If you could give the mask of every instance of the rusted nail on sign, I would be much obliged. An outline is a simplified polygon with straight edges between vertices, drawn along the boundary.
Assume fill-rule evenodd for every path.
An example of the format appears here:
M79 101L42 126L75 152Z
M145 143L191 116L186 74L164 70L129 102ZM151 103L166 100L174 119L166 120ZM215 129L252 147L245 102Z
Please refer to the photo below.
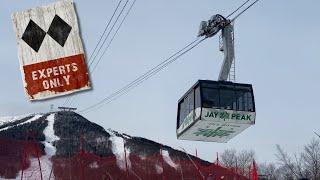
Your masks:
M25 90L30 100L36 100L49 98L68 94L79 91L90 89L89 77L82 43L80 36L76 13L74 7L73 2L69 0L65 0L42 7L32 9L22 12L13 13L12 17L16 33L18 48L18 52Z

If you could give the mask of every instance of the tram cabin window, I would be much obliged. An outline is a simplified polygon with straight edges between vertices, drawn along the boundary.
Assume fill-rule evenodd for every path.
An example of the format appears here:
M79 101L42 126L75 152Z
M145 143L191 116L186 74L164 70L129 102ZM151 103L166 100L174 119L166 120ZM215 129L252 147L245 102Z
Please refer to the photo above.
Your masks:
M201 107L201 97L200 90L200 86L196 86L195 91L195 109Z
M202 106L206 108L218 108L220 107L220 103L219 90L217 89L203 88L202 90L203 104Z
M204 80L199 80L180 100L178 105L178 109L177 128L181 125L188 115L195 117L194 110L197 108L201 107L205 108L222 109L240 111L244 111L255 112L254 101L252 86L248 84L241 84L229 82L214 81Z
M224 109L228 110L245 111L255 112L254 104L253 93L251 85L243 84L237 84L229 82L209 81L200 81L202 89L201 88L202 96L202 107L207 108Z
M220 97L220 107L221 109L234 110L236 109L236 103L235 90L231 89L220 89L220 95L219 93Z
M184 119L192 112L193 112L194 108L194 90L192 90L183 98L184 99L180 101L179 106L179 126L183 123Z

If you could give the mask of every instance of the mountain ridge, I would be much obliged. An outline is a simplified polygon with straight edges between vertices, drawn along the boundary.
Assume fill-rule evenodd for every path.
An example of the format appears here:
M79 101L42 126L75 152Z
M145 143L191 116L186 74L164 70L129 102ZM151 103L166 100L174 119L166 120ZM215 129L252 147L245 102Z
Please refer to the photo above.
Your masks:
M180 162L187 162L185 174L197 174L199 170L198 166L209 168L213 165L209 162L201 159L187 153L145 138L132 136L109 129L106 130L101 126L88 120L82 116L72 111L59 111L40 114L33 114L22 117L9 122L0 124L0 145L2 139L17 141L17 143L12 145L13 149L21 149L14 161L16 161L20 158L25 159L25 151L27 142L31 148L35 144L39 147L35 154L34 151L26 162L24 174L33 175L37 168L37 164L43 164L43 172L37 175L42 175L47 178L52 177L57 177L58 179L67 175L65 171L66 167L69 167L69 176L79 176L78 171L84 167L79 167L79 162L86 164L87 171L95 171L92 176L105 172L105 167L113 169L112 175L121 179L125 179L123 172L128 171L135 175L137 171L145 176L157 176L163 172L165 167L167 173L171 173L170 177L178 177L183 172ZM6 171L2 171L0 165L0 177L9 178L20 178L22 171L18 163L10 162L15 165L11 173L1 173ZM0 149L0 162L1 160L1 147ZM179 166L181 172L178 172Z

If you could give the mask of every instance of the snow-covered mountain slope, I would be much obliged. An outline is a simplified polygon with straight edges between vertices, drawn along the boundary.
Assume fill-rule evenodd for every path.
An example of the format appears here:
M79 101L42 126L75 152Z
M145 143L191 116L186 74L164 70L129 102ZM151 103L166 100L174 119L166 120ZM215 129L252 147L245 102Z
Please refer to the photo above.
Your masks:
M166 171L178 175L182 174L181 166L177 162L192 160L209 167L210 163L169 147L141 137L134 137L110 129L106 130L102 127L88 120L77 113L65 112L55 112L43 114L37 114L11 118L2 118L0 126L0 178L15 179L21 179L22 172L21 167L23 167L23 178L41 179L41 174L44 179L59 177L56 179L64 179L65 176L75 176L74 179L86 175L78 174L80 170L87 173L92 171L92 175L89 179L96 179L100 177L101 173L110 177L123 179L121 172L128 171L138 179L141 179L137 173L150 173L161 174L166 166ZM191 163L188 167L192 169L189 173L194 174L195 166ZM106 168L113 170L107 174ZM145 170L147 163L150 170ZM8 161L4 158L11 156ZM1 147L7 147L3 151ZM152 175L146 174L147 178ZM35 145L39 148L35 150Z
M25 114L27 115L15 116L1 117L0 118L0 126L4 125L8 123L23 119L24 118L32 115L30 114Z

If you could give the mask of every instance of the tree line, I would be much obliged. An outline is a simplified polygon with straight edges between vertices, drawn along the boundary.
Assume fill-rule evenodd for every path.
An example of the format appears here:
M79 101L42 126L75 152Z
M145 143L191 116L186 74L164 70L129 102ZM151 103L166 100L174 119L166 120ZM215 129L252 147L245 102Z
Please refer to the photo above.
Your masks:
M279 145L275 147L276 151L275 155L277 161L268 163L264 162L256 162L257 166L258 172L261 178L259 179L274 180L315 180L320 180L320 138L316 139L313 139L309 142L303 146L303 148L300 152L289 154L284 148ZM252 162L257 159L255 151L251 150L246 150L238 151L235 149L227 149L219 155L219 163L224 166L228 168L236 170L246 175L250 175L250 170L252 166Z

